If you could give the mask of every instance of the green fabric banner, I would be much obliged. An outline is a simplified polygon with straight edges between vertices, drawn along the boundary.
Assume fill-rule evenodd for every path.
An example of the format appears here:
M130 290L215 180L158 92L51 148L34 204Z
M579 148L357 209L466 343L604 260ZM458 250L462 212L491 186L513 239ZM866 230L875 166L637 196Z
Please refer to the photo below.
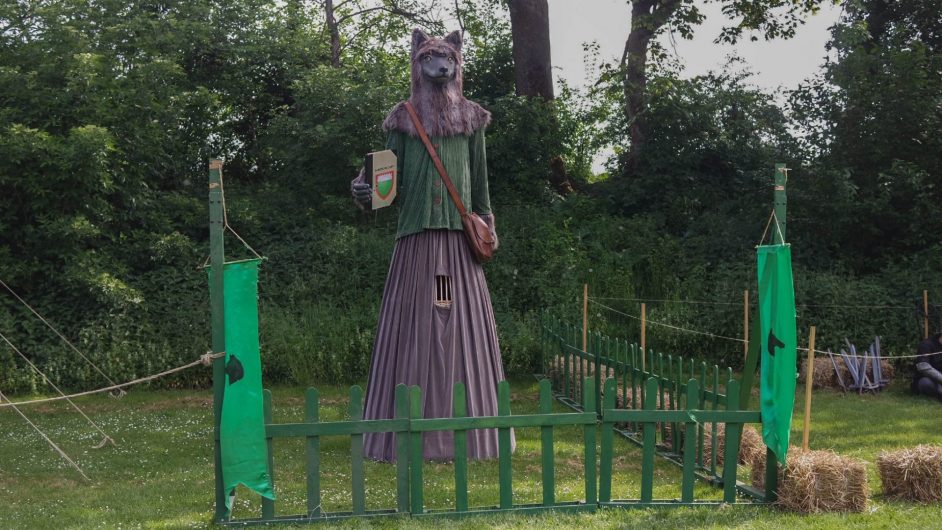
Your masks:
M222 469L227 511L231 509L231 491L240 483L271 500L275 498L268 466L268 450L266 444L259 346L257 288L259 259L224 264L224 289L225 342L226 348L225 364L226 382L221 416L220 437Z
M796 316L790 247L786 245L771 245L757 247L757 259L759 288L758 295L759 305L761 361L760 391L761 413L763 425L763 438L767 446L774 452L781 463L785 463L788 448L796 385Z

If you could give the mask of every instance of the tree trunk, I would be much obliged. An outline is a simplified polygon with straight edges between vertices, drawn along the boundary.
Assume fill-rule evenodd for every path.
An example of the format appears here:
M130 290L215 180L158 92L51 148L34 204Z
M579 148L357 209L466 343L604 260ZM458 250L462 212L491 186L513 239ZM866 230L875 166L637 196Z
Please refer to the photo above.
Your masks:
M554 97L549 33L548 0L509 0L511 24L516 95L538 96L551 101Z
M340 53L341 47L338 23L335 16L334 9L333 0L325 0L325 14L326 24L330 39L331 51L330 61L333 67L338 68L341 66L340 59Z
M644 147L646 135L644 120L646 75L646 66L650 41L678 7L680 0L632 0L631 30L627 39L622 59L622 65L625 69L623 88L626 102L625 110L630 129L631 141L627 169L632 174L637 168Z

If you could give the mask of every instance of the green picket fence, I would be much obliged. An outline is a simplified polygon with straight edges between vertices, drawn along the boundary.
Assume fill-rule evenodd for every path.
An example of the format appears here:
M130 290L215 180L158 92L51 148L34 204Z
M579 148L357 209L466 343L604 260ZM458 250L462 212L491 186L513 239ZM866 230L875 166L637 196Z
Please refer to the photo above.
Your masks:
M279 440L302 437L305 441L306 514L278 515L277 502L262 498L260 517L219 521L231 525L251 525L273 523L311 523L349 518L455 516L504 512L593 511L601 507L679 506L738 502L735 476L738 468L739 434L743 424L760 422L758 411L739 411L734 400L723 410L703 409L698 380L687 380L684 407L668 410L656 409L656 399L647 400L641 409L621 409L616 404L618 379L609 378L605 381L600 425L596 414L594 379L589 376L579 383L583 391L582 412L553 413L554 397L549 379L539 381L539 413L514 415L510 411L510 388L506 381L498 385L498 416L467 417L464 384L454 385L454 418L421 418L422 397L419 387L397 386L395 394L395 417L387 420L363 420L363 390L356 385L349 390L348 420L320 422L318 390L309 388L305 395L305 415L302 423L272 423L272 395L267 389L264 394L269 470L278 491L273 445ZM454 433L454 503L451 509L428 510L424 503L425 485L423 478L422 433L431 431L450 431ZM363 434L372 432L396 432L396 471L395 506L366 510ZM467 434L468 429L498 429L498 466L499 504L491 506L469 506ZM540 428L542 503L533 504L514 503L510 429ZM581 426L583 434L584 476L585 497L579 501L556 500L556 471L554 467L554 427ZM327 512L320 507L323 493L321 486L322 463L321 440L326 437L347 437L350 441L350 510ZM724 484L722 500L695 500L693 487L697 478L697 448L702 446L702 426L706 421L725 424L725 455L722 473ZM668 421L683 427L676 432L682 449L682 474L678 497L654 499L654 470L657 438L656 427ZM642 446L640 496L632 499L612 499L613 464L631 445L617 444L615 435L620 424L640 425ZM652 376L644 384L646 395L656 395L660 382ZM739 383L732 379L726 387L735 394ZM601 440L596 438L601 425Z
M264 391L264 404L270 471L273 481L277 480L273 456L276 439L304 438L306 442L306 514L278 515L275 501L262 498L261 517L220 521L227 524L246 525L276 522L305 523L356 517L463 515L500 512L535 512L547 510L592 511L597 509L597 418L594 412L553 413L552 409L554 400L549 380L539 384L539 413L518 415L510 414L510 385L505 381L498 384L498 416L467 417L465 386L459 382L454 388L453 418L422 418L422 394L418 387L397 386L395 393L395 418L386 420L363 420L363 390L357 386L350 388L349 421L320 422L318 391L312 388L305 393L305 418L303 423L272 423L271 392ZM455 490L454 507L449 510L426 510L424 500L422 433L429 431L450 431L454 433L454 476ZM396 434L396 489L396 506L367 511L364 467L363 434L372 432L390 432ZM469 507L468 486L467 430L492 428L498 430L499 505ZM582 426L584 441L585 500L576 502L556 501L554 458L554 427ZM330 436L348 437L350 441L351 482L350 511L326 512L321 509L321 439ZM515 504L511 463L511 429L540 428L542 502L538 504ZM584 410L595 410L595 391L585 393Z
M740 411L736 400L731 400L724 410L703 409L699 382L692 377L685 385L684 406L668 410L657 410L654 399L646 400L641 409L621 409L616 406L617 379L609 378L605 384L602 414L599 501L600 506L638 506L737 503L737 486L738 456L741 431L744 423L757 423L761 421L759 411ZM641 426L642 461L642 477L639 499L613 500L611 488L615 426L620 423L627 423ZM698 451L701 455L704 439L702 427L703 423L724 424L724 454L722 470L723 498L719 501L694 499L694 488L697 477L697 467L703 465L698 460ZM682 479L679 498L653 499L654 475L654 464L657 437L656 426L667 422L675 424L673 438L681 448ZM656 395L660 384L659 378L651 377L644 383L645 395ZM728 380L727 390L735 396L738 391L738 381Z
M581 397L589 391L585 384L586 379L594 380L596 415L603 417L602 405L605 399L612 398L614 406L610 409L642 410L646 409L664 412L662 419L653 426L657 453L679 465L684 466L685 450L691 450L680 433L686 425L684 421L672 419L681 402L695 404L694 409L720 411L739 403L729 403L728 396L734 396L733 402L740 396L739 387L730 385L734 380L732 370L681 356L665 355L650 349L646 352L624 339L609 337L598 332L588 333L585 350L581 349L582 329L545 314L541 321L542 363L543 377L551 380L558 399L575 410L583 410ZM723 420L712 419L696 423L697 435L694 450L695 475L718 485L727 484L730 474L717 464ZM630 414L617 424L614 431L640 445L648 443L644 429L651 427ZM765 493L740 484L740 491L759 500L766 499ZM614 387L602 387L602 381L612 377ZM697 381L697 385L691 389L689 380ZM651 379L656 383L653 391L649 385ZM739 445L740 427L735 444ZM709 419L723 416L708 415Z

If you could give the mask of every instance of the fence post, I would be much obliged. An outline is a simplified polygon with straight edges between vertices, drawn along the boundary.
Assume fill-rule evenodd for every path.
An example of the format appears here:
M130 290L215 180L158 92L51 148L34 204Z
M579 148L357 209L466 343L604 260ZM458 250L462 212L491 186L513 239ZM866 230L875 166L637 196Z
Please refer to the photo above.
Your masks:
M306 452L307 464L306 468L307 478L307 513L309 517L319 516L323 510L321 506L320 473L320 444L319 436L307 436L306 441ZM305 397L305 423L319 423L319 400L318 391L313 387L306 390Z
M210 220L209 224L210 236L210 261L212 273L210 279L212 348L214 353L225 352L224 307L224 264L225 260L224 241L224 223L222 173L222 159L210 159L209 164L209 189L208 196ZM225 387L225 359L221 357L213 360L213 402L215 509L214 520L218 522L224 521L226 516L225 495L222 473L220 436L221 413Z
M455 504L457 512L466 512L468 508L468 491L467 472L468 468L467 449L467 431L463 429L456 429L453 433L455 478ZM453 387L453 418L463 418L467 416L466 393L464 383L456 382ZM540 386L548 385L548 381L544 379L540 381Z
M410 450L410 466L411 474L410 481L411 491L410 498L412 514L422 514L424 510L423 487L423 433L419 431L413 431L410 426L409 436ZM410 420L417 420L422 418L422 402L421 391L418 386L411 386L410 391Z
M365 513L365 485L363 449L363 434L352 434L350 449L351 460L352 514L361 515ZM363 421L363 392L361 387L355 385L350 388L348 410L351 421Z
M641 361L641 367L642 373L645 372L646 366L646 357L647 353L646 346L646 305L643 301L641 304L640 327L640 346L642 354Z
M773 242L776 244L785 244L786 239L787 213L787 197L786 193L787 175L788 169L784 163L775 163L774 186L774 194L773 205L777 226L770 227L773 232Z
M599 486L598 499L600 503L611 502L611 490L613 459L613 446L614 424L611 420L606 419L604 411L616 408L615 398L617 391L617 379L610 378L605 381L604 402L601 430L601 448L599 468Z
M583 303L583 317L582 340L582 350L587 352L588 318L588 284L584 284Z
M596 465L597 461L596 448L596 422L584 426L584 458L586 505L597 505L598 500L597 491L597 486ZM589 411L596 408L594 383L592 379L586 378L584 384L589 387L589 391L584 393L583 398L583 411Z
M499 480L500 509L510 509L512 505L512 494L513 488L512 479L510 427L498 428ZM498 416L510 416L510 390L508 381L499 381L498 386Z
M395 437L397 456L397 471L396 475L397 485L397 511L401 513L409 512L410 487L409 482L409 430L395 432ZM395 387L395 406L396 410L395 418L409 420L410 412L409 387L401 383Z
M749 344L749 290L744 290L743 295L743 343L744 367L748 358Z
M653 498L654 461L656 440L655 422L650 420L645 420L642 427L643 433L642 468L641 493L641 503L650 503ZM655 410L656 408L658 382L654 377L650 377L644 382L646 389L643 404L643 410Z
M807 451L809 447L811 412L812 390L814 367L815 341L816 327L811 325L810 331L806 373L805 376L806 380L805 389L805 408L802 444L803 449Z
M736 499L737 471L739 456L740 439L743 424L740 421L735 423L726 423L725 433L724 462L723 472L724 502L729 503L734 503ZM730 380L727 386L727 395L733 395L738 394L738 382L734 380ZM736 399L727 399L727 410L734 411L740 410Z
M550 425L545 425L541 427L541 444L543 503L544 506L553 506L555 503L555 479L553 439L553 427ZM553 399L551 387L548 381L542 380L539 384L539 410L540 414L552 414Z
M596 331L594 339L594 362L595 366L594 373L594 391L595 410L598 417L601 417L602 406L601 399L602 379L601 356L603 341L600 333Z
M929 323L928 300L928 293L926 289L923 292L924 320L924 339L929 337Z
M681 502L686 503L693 503L694 487L696 479L695 470L697 446L697 424L693 415L688 413L688 421L684 423L683 466ZM687 391L684 405L686 410L691 411L696 409L699 393L699 386L696 379L692 378L687 383Z
M266 425L272 424L272 393L266 388L263 392L263 399L264 421ZM275 482L273 448L273 438L266 433L266 443L268 454L268 470L273 488ZM275 518L275 510L274 501L263 496L261 502L262 520L271 520Z

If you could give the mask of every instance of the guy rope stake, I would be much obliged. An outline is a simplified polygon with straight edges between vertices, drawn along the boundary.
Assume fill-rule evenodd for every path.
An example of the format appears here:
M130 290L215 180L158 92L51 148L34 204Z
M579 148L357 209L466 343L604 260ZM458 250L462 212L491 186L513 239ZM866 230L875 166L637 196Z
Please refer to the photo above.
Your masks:
M646 372L645 371L646 345L646 305L643 301L641 304L640 325L640 337L641 357L642 373Z
M588 321L588 284L584 284L583 303L583 320L582 343L582 350L587 352L587 343Z
M805 409L803 429L803 438L802 447L806 452L809 448L810 427L811 415L812 389L814 365L814 355L816 328L815 325L810 327L807 363L805 378L806 382L805 395Z
M924 289L923 294L923 298L924 320L924 339L929 337L929 325L928 302L928 291Z
M744 290L743 295L743 336L743 341L744 361L748 356L749 342L749 290Z

